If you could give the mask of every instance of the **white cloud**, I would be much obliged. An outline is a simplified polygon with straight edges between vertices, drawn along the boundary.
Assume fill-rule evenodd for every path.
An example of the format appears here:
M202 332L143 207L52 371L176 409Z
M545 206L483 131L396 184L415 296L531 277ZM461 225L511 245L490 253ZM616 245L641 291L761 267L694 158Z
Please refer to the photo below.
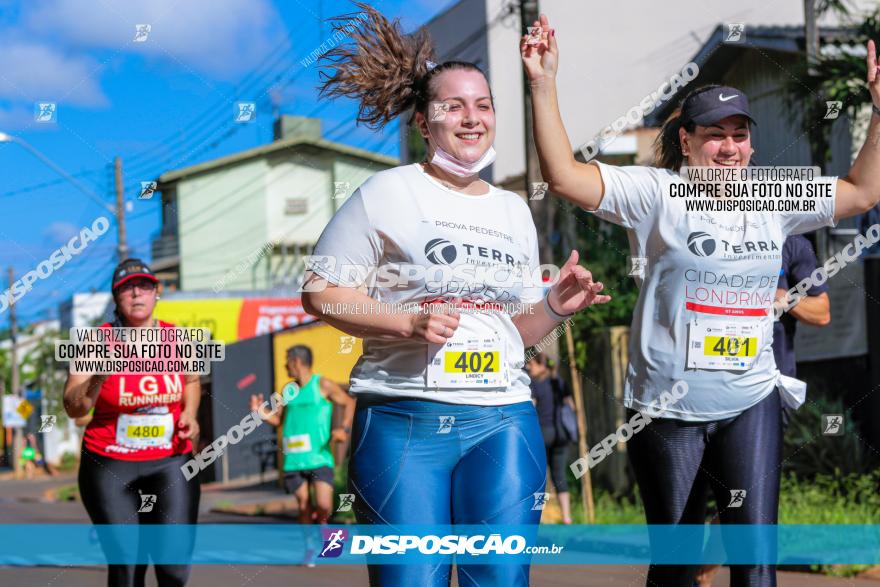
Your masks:
M254 67L285 34L282 20L268 0L157 0L101 0L85 7L81 0L49 0L28 7L22 17L26 28L44 35L49 34L78 48L95 48L145 54L174 64L178 62L188 67L223 78L235 76ZM148 24L152 27L145 42L134 43L135 26L139 24Z
M27 41L6 40L1 41L4 47L3 52L4 63L0 71L0 98L4 98L16 103L32 103L36 101L56 101L59 105L59 113L64 103L80 106L104 106L108 102L93 76L97 64L89 58L68 55L51 47Z
M80 229L70 222L61 221L51 222L43 231L42 236L52 245L56 245L62 243L66 243L73 236L79 233Z

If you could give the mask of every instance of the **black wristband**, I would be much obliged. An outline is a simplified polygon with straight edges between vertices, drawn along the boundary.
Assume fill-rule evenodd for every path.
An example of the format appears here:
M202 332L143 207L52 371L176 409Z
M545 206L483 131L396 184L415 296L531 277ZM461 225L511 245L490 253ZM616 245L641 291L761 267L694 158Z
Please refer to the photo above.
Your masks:
M549 293L543 298L545 310L550 317L557 321L563 321L575 314L560 314L553 309L549 301Z
M872 103L872 111L879 116L880 116L880 107Z

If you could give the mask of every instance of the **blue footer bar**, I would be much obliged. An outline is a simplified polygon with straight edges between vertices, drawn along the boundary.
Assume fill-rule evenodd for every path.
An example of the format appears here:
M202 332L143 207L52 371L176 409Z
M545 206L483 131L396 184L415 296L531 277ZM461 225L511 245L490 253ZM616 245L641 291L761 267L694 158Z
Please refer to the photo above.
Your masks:
M132 525L20 525L0 524L0 565L82 565L105 564L236 564L285 565L309 563L322 564L408 564L446 561L461 564L639 565L648 564L880 564L880 525L716 525L648 526L644 525L444 526L411 525L397 526L360 525L316 526L276 524Z

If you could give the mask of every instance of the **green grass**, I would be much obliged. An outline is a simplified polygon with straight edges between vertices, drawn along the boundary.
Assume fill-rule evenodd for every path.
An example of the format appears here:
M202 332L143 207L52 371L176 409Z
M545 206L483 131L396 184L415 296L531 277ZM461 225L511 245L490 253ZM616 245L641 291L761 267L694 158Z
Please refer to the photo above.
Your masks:
M76 471L79 465L78 456L71 452L65 452L62 456L58 469L61 473Z
M799 479L793 472L781 479L779 524L821 524L825 525L868 524L880 524L880 469L866 474L819 474L810 479ZM638 496L615 496L600 489L594 491L594 507L597 524L645 524L643 507ZM868 569L872 565L813 565L811 570L832 576L851 577ZM579 494L572 493L572 516L575 523L587 523L585 514Z
M833 475L818 475L809 480L799 479L792 473L782 478L781 483L779 524L880 524L880 469L867 474ZM598 488L594 493L596 524L645 524L644 512L639 496L615 496ZM579 494L572 492L572 516L575 523L587 523Z
M349 493L347 474L348 464L347 459L334 468L334 495L333 512L331 515L331 522L339 524L356 524L356 519L354 510L343 512L334 511L339 507L339 495L342 493Z
M880 471L876 470L869 474L831 475L818 475L810 480L799 480L792 474L782 478L779 516L781 524L880 524Z
M73 484L60 487L56 490L57 501L80 501L79 489L77 484Z
M641 524L645 523L644 511L639 497L615 496L608 492L594 489L594 510L596 524L616 524L620 525ZM572 519L575 524L588 524L586 514L579 494L572 493Z

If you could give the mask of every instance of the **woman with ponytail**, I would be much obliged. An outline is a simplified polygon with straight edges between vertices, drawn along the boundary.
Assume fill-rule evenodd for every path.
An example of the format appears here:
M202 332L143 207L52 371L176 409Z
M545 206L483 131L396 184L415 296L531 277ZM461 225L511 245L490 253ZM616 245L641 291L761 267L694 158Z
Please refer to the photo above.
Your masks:
M682 198L670 197L671 185L678 189L680 167L744 167L750 164L752 119L745 94L736 88L715 85L698 88L685 97L678 111L666 122L656 142L656 167L618 167L596 162L576 162L558 110L555 81L559 54L556 36L545 15L540 17L541 41L532 45L524 35L519 46L531 89L535 138L543 176L555 194L629 231L634 256L648 257L633 318L624 401L632 418L639 412L650 414L651 422L627 442L627 451L642 495L648 524L704 524L708 486L715 493L721 524L777 524L782 442L781 401L794 408L805 401L805 383L780 374L772 352L772 305L780 267L783 242L788 235L807 232L871 209L880 201L880 77L873 40L867 46L867 84L874 106L866 141L846 178L819 178L831 196L817 198L814 212L691 212ZM646 585L692 587L698 566L651 565ZM769 564L732 565L731 586L759 587L776 585L775 568ZM687 394L657 414L655 401L676 382L686 383ZM754 560L768 555L750 540Z
M357 400L348 478L360 524L538 524L541 511L534 504L543 497L546 474L543 440L524 370L524 347L533 345L568 316L593 304L609 301L573 252L547 297L542 296L536 230L524 198L480 180L479 173L494 161L495 116L493 98L485 75L474 63L439 61L425 32L407 35L367 4L357 4L363 12L338 19L337 29L349 33L353 41L322 56L330 69L321 88L326 96L346 96L360 102L358 121L377 129L406 112L427 145L426 160L372 175L341 207L318 240L307 275L303 303L306 310L347 333L364 339L364 352L351 374L351 389ZM449 585L449 562L421 565L369 564L371 586ZM528 585L528 565L459 565L459 585Z

